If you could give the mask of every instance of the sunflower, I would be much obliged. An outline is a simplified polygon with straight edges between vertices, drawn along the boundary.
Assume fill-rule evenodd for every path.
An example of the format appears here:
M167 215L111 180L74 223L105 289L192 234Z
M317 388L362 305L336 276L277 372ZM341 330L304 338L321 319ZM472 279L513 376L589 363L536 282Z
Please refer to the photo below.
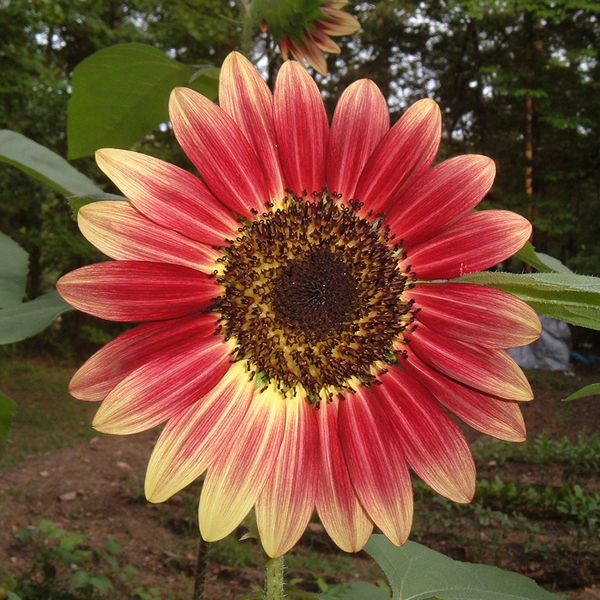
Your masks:
M287 60L290 54L300 61L304 61L321 74L327 74L327 65L324 52L337 54L341 51L339 46L332 40L330 36L341 36L353 34L360 28L360 24L356 18L341 9L349 2L334 0L298 0L284 3L265 0L255 0L252 4L254 13L262 17L262 31L270 31L279 48L283 58Z
M220 83L220 107L190 89L178 88L171 94L170 114L175 135L202 177L150 156L118 149L98 150L97 163L129 201L97 201L79 210L79 227L88 240L114 260L86 266L62 277L57 287L72 306L106 320L142 323L106 345L82 366L71 382L71 393L81 400L102 401L93 424L102 433L131 434L165 423L151 457L144 486L150 502L162 502L205 473L199 508L200 531L207 542L230 534L254 506L261 542L270 557L282 555L299 540L315 508L327 532L342 549L352 552L363 548L375 525L396 545L405 543L411 528L413 505L409 467L437 492L457 502L470 502L475 488L475 464L463 435L448 410L479 431L506 440L524 440L525 430L518 403L533 397L527 379L503 349L531 343L540 333L536 312L511 294L449 279L491 267L516 252L530 236L530 223L519 215L501 210L472 211L491 187L495 171L492 159L468 154L433 165L441 135L440 110L431 99L415 103L391 129L385 98L371 81L361 80L348 87L339 100L330 128L318 87L297 61L282 65L273 95L250 62L235 52L224 61Z

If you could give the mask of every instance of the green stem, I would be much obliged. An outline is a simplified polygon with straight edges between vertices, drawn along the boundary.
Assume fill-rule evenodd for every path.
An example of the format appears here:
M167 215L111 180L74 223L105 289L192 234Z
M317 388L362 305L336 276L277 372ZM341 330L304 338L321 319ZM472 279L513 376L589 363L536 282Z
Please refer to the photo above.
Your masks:
M193 596L193 600L202 600L204 597L205 582L208 558L208 544L201 536L198 556L195 583Z
M265 600L283 600L284 596L284 579L283 581L284 564L283 557L275 558L271 558L267 557L266 562L266 583Z
M240 40L240 46L239 51L248 58L250 58L250 53L253 46L253 38L254 34L253 27L253 20L250 11L250 4L245 0L237 0L237 3L240 10L240 16L242 23L242 32Z

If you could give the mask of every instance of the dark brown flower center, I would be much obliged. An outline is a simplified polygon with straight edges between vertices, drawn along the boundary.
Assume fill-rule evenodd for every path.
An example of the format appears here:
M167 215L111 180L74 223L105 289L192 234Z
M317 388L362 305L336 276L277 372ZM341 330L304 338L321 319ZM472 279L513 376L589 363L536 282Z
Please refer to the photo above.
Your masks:
M397 259L403 252L377 218L360 218L357 213L360 203L352 201L348 207L329 194L314 194L312 198L286 197L284 207L257 215L255 220L242 223L237 240L228 240L220 262L224 263L222 274L215 274L217 282L223 286L223 293L215 302L214 310L221 314L219 330L229 339L235 339L237 359L247 359L250 371L260 384L275 383L282 392L292 391L303 393L313 402L359 385L372 383L387 364L395 362L394 343L412 320L411 303L403 300L404 288L411 283L410 275L400 270Z

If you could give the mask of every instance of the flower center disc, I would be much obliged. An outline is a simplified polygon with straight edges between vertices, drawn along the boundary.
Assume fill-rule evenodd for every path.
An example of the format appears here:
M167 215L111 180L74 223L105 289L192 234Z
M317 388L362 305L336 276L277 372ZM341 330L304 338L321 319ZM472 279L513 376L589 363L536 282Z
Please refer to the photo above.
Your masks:
M402 299L405 287L411 283L410 275L401 271L397 263L402 250L381 226L380 219L360 218L357 213L361 203L352 200L348 207L326 193L315 193L311 199L291 195L285 198L283 208L262 213L253 221L244 221L235 240L229 240L219 261L226 266L216 280L223 288L223 294L215 300L214 310L221 314L219 332L236 341L236 358L248 360L249 369L261 386L272 382L284 393L290 391L303 393L313 403L358 385L372 383L387 364L395 362L394 343L412 320L411 303Z
M317 250L303 259L293 259L283 269L281 274L274 283L272 295L272 302L275 314L280 321L302 333L311 341L322 340L328 335L331 329L342 330L347 316L351 312L358 296L357 285L344 262L335 258L330 250Z

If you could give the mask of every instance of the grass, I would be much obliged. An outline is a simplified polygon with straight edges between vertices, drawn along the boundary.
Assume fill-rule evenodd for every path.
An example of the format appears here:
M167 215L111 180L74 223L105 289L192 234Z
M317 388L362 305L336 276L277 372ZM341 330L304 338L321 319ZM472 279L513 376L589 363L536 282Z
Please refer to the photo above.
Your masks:
M12 471L26 458L43 454L60 448L72 446L87 441L96 435L90 424L98 404L76 401L68 392L69 381L76 369L70 366L30 360L25 361L2 353L0 357L0 390L16 402L17 407L12 426L7 440L0 440L0 472Z

